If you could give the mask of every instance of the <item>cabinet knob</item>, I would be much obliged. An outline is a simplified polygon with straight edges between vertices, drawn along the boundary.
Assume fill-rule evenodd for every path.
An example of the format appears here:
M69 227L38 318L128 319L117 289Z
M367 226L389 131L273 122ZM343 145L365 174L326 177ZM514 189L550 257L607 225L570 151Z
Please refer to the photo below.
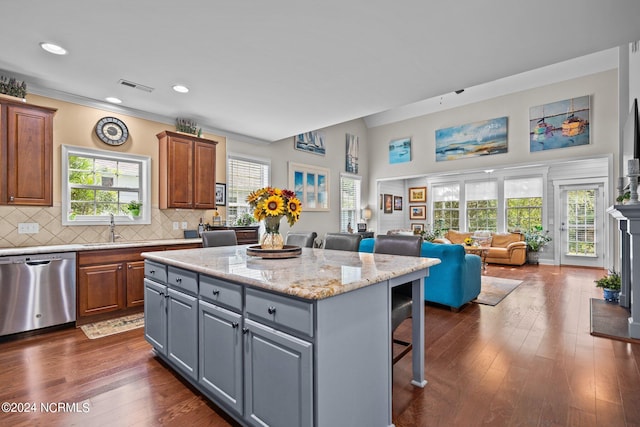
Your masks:
M218 296L220 292L219 290L215 289L212 292L212 293L214 296Z
M154 275L155 274L155 270L150 270L149 273L150 275Z
M242 328L242 332L243 334L247 334L249 331L249 329L245 327L246 328Z
M179 283L181 283L182 280L179 276L177 279L176 277L176 282Z
M235 329L236 328L238 328L239 324L238 322L232 322L231 325L231 327Z
M120 266L122 265L118 266L118 270L122 270L122 266Z
M128 269L132 269L132 265L130 263L128 266Z
M10 202L14 202L15 198L14 200L14 196L10 196L9 198Z
M267 310L269 314L275 314L276 312L276 307L272 306L268 307L268 310Z

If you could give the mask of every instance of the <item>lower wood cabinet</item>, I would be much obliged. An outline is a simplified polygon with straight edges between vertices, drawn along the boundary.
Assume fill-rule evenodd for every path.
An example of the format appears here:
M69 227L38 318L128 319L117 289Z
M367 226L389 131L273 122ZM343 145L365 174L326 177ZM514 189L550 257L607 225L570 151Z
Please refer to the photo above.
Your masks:
M144 306L145 290L144 286L145 266L141 253L148 252L175 249L197 248L198 244L126 248L93 250L78 252L77 265L77 324L79 325L142 311Z

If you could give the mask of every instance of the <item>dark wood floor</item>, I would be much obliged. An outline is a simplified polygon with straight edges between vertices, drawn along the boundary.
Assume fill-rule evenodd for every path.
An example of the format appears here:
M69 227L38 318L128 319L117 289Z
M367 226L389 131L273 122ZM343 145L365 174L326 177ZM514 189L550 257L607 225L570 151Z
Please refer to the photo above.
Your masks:
M471 304L458 313L434 306L426 307L426 375L429 382L423 390L410 385L410 357L406 357L394 366L393 417L397 427L420 426L640 426L640 346L589 335L589 298L601 296L592 281L603 274L603 270L545 266L502 267L489 265L487 275L523 279L524 283L495 307ZM79 329L69 329L0 344L0 402L37 404L36 413L0 413L0 425L93 426L123 426L192 425L226 426L234 424L197 392L190 388L154 357L141 329L95 340L88 340ZM77 404L76 412L43 413L39 404Z

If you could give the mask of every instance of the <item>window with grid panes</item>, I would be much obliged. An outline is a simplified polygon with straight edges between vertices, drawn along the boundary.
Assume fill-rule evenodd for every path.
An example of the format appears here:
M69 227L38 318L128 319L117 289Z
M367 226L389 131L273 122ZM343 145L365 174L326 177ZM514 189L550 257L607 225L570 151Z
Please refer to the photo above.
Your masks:
M480 181L474 182L466 183L465 187L466 203L467 227L467 231L486 230L493 231L497 231L497 185L496 181Z
M504 181L504 192L506 211L506 223L508 231L524 231L531 230L538 226L542 226L543 181L541 177L526 178L508 179Z
M360 222L361 179L361 177L352 175L346 175L342 174L340 180L340 231L347 232L349 223L353 229L357 230L357 223Z
M239 216L246 213L253 214L249 205L246 201L247 196L252 192L258 189L269 185L270 163L253 159L236 156L229 156L227 167L227 221L232 225Z
M432 187L433 207L433 222L430 226L434 229L447 230L459 230L460 201L459 198L460 188L458 184L440 185Z
M150 171L150 157L74 147L62 146L63 163L62 178L66 185L62 187L63 225L87 225L108 223L112 214L121 223L150 223L150 194L148 187ZM141 215L135 218L129 214L127 204L132 201L138 201L142 203Z

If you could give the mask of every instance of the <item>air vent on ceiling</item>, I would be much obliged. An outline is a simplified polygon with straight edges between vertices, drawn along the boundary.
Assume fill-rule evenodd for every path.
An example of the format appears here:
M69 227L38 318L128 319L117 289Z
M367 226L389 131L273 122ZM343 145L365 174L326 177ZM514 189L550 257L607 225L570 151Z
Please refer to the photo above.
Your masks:
M123 79L119 79L118 83L124 86L141 90L147 92L151 92L155 89L154 88L143 85L129 81Z

